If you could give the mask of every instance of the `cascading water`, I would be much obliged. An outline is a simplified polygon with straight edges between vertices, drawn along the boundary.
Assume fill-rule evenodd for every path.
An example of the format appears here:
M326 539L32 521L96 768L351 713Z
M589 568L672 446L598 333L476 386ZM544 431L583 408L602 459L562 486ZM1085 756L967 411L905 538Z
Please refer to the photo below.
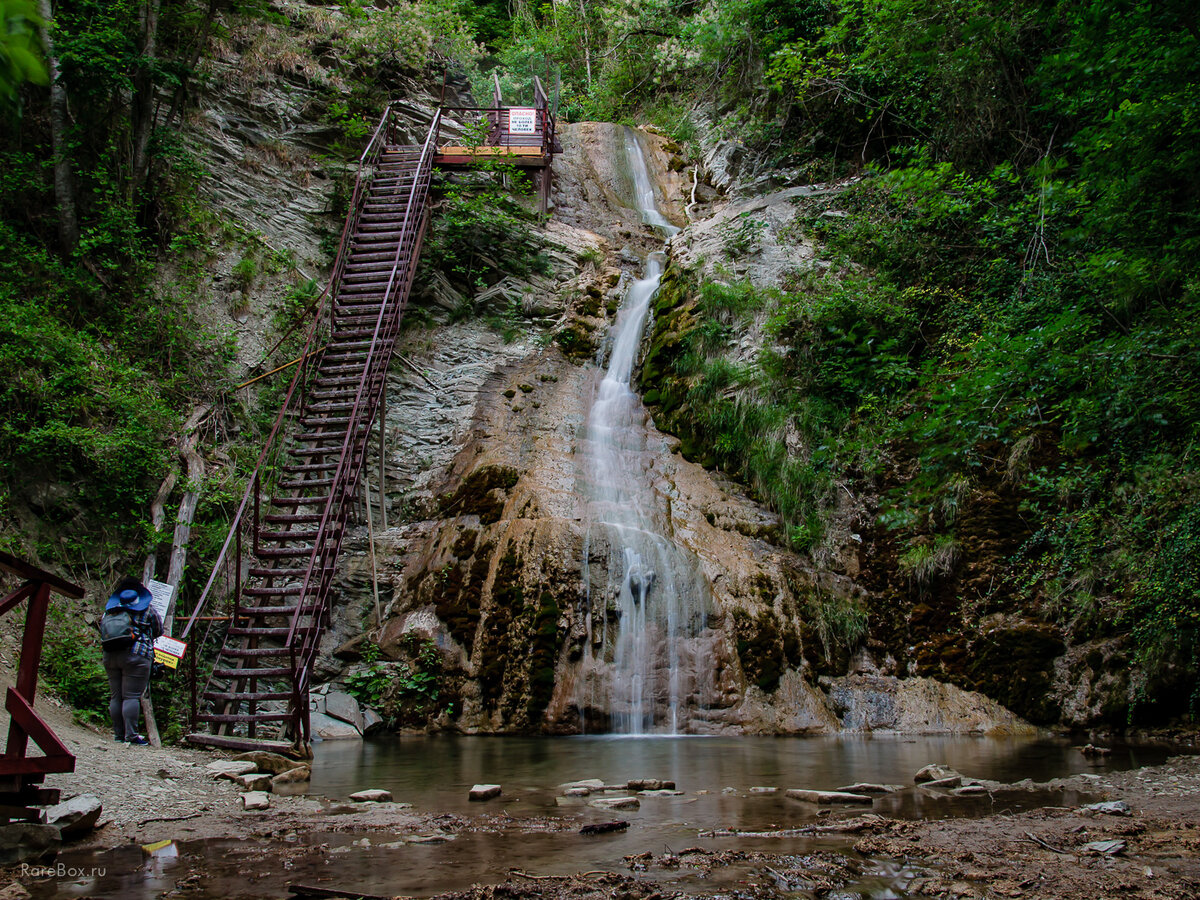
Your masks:
M703 701L711 666L696 660L702 653L692 640L704 630L707 604L694 561L670 541L669 502L654 467L664 448L649 445L648 415L630 380L652 301L663 270L662 254L652 254L646 261L644 277L629 286L611 333L611 353L589 414L581 455L589 502L589 524L585 546L584 575L588 604L588 664L595 677L589 680L590 691L607 693L607 698L593 697L591 706L606 702L612 731L625 734L676 733L687 729L687 711ZM669 236L678 231L657 210L652 182L636 134L626 128L625 145L638 209L645 221ZM592 561L607 562L607 583L593 584Z

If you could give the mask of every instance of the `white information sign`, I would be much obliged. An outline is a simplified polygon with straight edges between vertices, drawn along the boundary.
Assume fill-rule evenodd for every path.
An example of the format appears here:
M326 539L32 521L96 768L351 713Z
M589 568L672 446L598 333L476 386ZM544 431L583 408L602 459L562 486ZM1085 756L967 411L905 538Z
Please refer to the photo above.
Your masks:
M537 134L537 111L533 108L509 108L509 126L508 130L510 134Z
M145 584L152 596L151 606L164 622L175 590L170 584L151 579Z

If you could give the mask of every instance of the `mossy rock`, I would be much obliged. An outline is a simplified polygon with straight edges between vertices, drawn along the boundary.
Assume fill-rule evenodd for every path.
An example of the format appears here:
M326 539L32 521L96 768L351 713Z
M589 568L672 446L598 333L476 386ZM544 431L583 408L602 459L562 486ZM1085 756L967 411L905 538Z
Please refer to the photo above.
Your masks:
M481 524L488 525L500 520L506 500L505 493L519 481L519 472L513 467L493 465L482 467L472 472L459 486L453 494L444 496L440 499L439 508L443 516L479 515Z
M1024 624L1009 628L992 630L970 644L968 661L965 666L966 686L985 694L1035 724L1048 724L1058 720L1061 711L1050 695L1054 672L1054 660L1064 652L1065 646L1061 636L1047 625Z
M515 397L516 393L515 389L507 389L503 392L503 396L508 399Z
M769 693L777 688L787 663L784 650L784 641L773 613L763 610L753 617L746 610L736 609L733 614L737 653L747 679Z
M566 357L576 364L581 364L591 360L595 357L599 344L593 336L590 328L576 319L555 335L555 340Z

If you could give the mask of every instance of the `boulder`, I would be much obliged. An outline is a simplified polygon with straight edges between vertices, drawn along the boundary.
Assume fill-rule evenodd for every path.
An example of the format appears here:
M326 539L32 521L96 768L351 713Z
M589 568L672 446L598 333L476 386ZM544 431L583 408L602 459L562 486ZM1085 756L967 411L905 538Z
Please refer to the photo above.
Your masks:
M270 808L270 795L263 791L251 791L240 794L241 798L245 810L264 810Z
M918 771L914 776L914 782L919 784L928 782L939 781L957 776L961 779L961 774L949 767L941 764L929 764Z
M476 784L471 789L469 793L469 801L485 801L498 796L502 793L502 786L494 784Z
M241 775L256 771L258 766L253 762L242 760L219 760L206 765L206 770L212 773L214 778L219 778L226 775Z
M89 795L81 795L51 807L47 811L47 824L57 827L63 840L79 837L88 833L94 828L102 812L102 803L97 797Z
M255 768L248 771L255 771L278 775L304 764L279 754L265 751L250 751L234 757L234 761L244 761L253 763Z
M331 691L325 695L325 714L340 721L353 725L358 733L362 733L364 726L364 721L361 709L356 698L346 692L338 691Z
M369 789L350 794L350 799L357 803L380 802L392 802L393 796L390 791L379 789Z
M362 710L363 723L362 730L362 736L371 736L383 730L384 722L383 718L372 709L364 707Z
M0 825L0 866L16 865L22 863L42 862L52 859L57 853L61 840L59 829L53 825L25 823Z
M799 789L788 789L785 794L788 798L805 802L817 804L873 804L873 798L869 795L840 791L823 791Z
M311 780L311 768L307 765L299 765L299 766L278 774L271 778L271 783L272 787L288 784L294 784L307 782Z
M613 797L599 798L589 801L588 805L597 808L607 810L631 810L640 808L640 802L637 797L629 796L622 797Z
M310 712L310 726L314 735L323 740L361 740L361 733L354 725L320 712Z

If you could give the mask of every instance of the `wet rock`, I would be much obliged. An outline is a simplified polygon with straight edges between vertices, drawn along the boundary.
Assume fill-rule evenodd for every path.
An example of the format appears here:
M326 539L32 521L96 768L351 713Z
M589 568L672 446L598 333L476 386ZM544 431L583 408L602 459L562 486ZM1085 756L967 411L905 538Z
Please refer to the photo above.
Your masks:
M1093 841L1083 845L1080 849L1083 853L1092 855L1113 856L1118 855L1124 852L1126 848L1126 842L1122 840Z
M599 779L587 779L578 781L571 782L560 785L560 789L565 790L576 788L585 788L589 790L602 790L605 786L605 782Z
M576 787L566 789L561 796L568 797L573 797L577 798L589 796L592 792L589 788L583 787Z
M244 810L267 810L270 806L270 795L264 791L252 791L240 794Z
M415 835L406 838L406 843L417 844L424 844L445 843L455 840L456 835L441 833L437 833L422 835Z
M362 711L363 722L362 733L364 737L373 735L383 730L384 720L380 715L370 708L364 707Z
M638 779L629 781L626 786L629 791L639 791L674 790L676 786L674 781L666 781L658 779Z
M62 838L57 827L49 825L26 823L16 823L0 826L0 865L16 865L22 863L39 862L51 859L56 855Z
M353 725L359 734L363 732L364 722L362 712L356 699L350 694L339 691L331 691L325 697L325 712L328 716Z
M271 784L272 788L283 785L303 783L311 780L311 768L307 765L301 765L278 774L271 778Z
M277 775L298 767L304 764L296 760L291 759L280 754L263 751L250 751L234 757L235 761L245 761L253 764L255 768L248 770L251 772L255 771ZM247 774L245 771L237 774Z
M903 785L872 783L858 783L840 787L836 790L842 792L862 794L883 794L896 792L904 789Z
M247 791L252 792L270 792L272 776L268 773L253 772L235 776L224 776Z
M245 774L256 771L258 767L255 763L249 761L229 760L220 760L206 765L206 770L212 773L214 778L219 778L223 776L233 776Z
M31 900L32 896L20 882L14 881L6 887L0 890L0 900Z
M872 804L873 800L872 796L841 791L823 791L799 789L788 789L785 794L788 798L805 802L819 804Z
M1093 758L1097 758L1109 756L1112 751L1108 748L1100 747L1090 743L1076 748L1080 753L1086 757Z
M753 794L768 794L775 793L778 791L778 787L765 786L753 786L749 788L749 792Z
M629 823L625 821L613 821L611 822L596 823L585 825L579 829L579 833L585 835L594 835L627 830Z
M485 801L498 796L502 793L502 786L494 784L476 784L471 789L469 793L469 801Z
M978 784L972 784L956 788L950 792L956 796L976 796L988 794L989 790L986 786Z
M951 789L961 787L963 780L959 774L923 782L922 786L926 788L938 788Z
M611 797L599 798L589 801L588 805L599 809L614 810L631 810L640 808L640 802L637 797L626 796L624 797Z
M653 797L668 797L683 796L684 792L674 789L654 789L652 790L644 790L638 791L638 796Z
M94 828L102 811L102 802L92 795L81 795L51 807L46 812L47 824L57 827L63 839L70 839L87 834Z
M394 799L391 792L383 789L368 789L351 794L349 799L357 803L367 803L390 802Z
M829 701L847 731L894 731L906 733L997 734L1032 733L1034 728L990 698L927 678L900 678L876 675L853 675L839 678L821 678L820 683L829 693Z
M326 714L318 712L310 712L310 723L312 732L315 736L323 740L361 740L362 735L354 725L334 718Z
M919 784L929 782L938 781L956 776L961 779L962 777L960 773L942 764L929 764L918 771L914 776L914 782Z
M1120 800L1095 803L1083 806L1082 809L1096 812L1108 815L1123 816L1129 816L1133 814L1128 802Z

